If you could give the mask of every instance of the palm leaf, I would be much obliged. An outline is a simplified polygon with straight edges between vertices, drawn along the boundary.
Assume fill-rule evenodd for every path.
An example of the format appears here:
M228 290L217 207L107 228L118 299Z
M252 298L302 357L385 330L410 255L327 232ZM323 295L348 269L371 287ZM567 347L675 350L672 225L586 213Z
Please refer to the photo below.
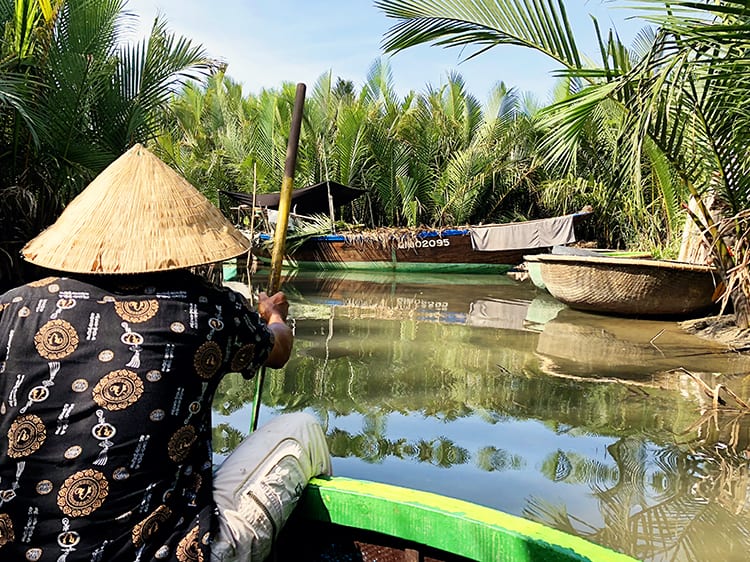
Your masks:
M563 2L551 0L500 0L490 3L479 0L444 0L438 3L430 0L377 0L374 5L384 11L387 16L401 20L386 33L384 47L387 52L395 52L418 44L429 43L445 47L475 45L479 49L467 58L475 56L494 46L505 44L528 47L538 50L571 68L581 68L581 59L567 17Z

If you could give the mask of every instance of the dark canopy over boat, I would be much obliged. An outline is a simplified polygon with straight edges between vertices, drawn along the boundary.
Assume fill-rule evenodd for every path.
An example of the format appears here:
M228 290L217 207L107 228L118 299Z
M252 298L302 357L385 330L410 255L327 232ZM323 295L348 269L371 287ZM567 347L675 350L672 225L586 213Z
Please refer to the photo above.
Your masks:
M308 215L329 212L328 194L330 189L333 205L336 208L351 202L366 193L364 190L357 189L332 181L326 181L293 191L291 204L292 212L303 215ZM259 194L255 195L255 206L278 210L280 192ZM220 192L240 204L253 206L253 194L232 192L220 190Z

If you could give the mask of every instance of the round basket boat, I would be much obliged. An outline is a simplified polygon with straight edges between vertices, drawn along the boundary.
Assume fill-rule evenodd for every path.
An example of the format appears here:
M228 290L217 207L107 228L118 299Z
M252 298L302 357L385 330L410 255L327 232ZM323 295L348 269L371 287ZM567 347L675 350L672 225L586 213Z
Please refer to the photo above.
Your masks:
M575 309L602 313L631 316L663 316L686 315L709 307L722 295L723 287L717 270L713 267L665 260L658 260L559 255L545 255L537 255L541 277L547 289L555 298Z

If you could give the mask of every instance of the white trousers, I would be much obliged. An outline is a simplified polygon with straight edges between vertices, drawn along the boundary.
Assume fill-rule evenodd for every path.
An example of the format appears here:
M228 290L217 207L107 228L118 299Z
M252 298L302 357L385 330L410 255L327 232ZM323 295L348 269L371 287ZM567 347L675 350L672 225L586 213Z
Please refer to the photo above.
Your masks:
M232 452L215 473L213 497L219 511L219 531L211 547L213 561L263 561L270 553L274 540L292 511L309 479L315 476L331 474L331 461L323 430L314 417L303 412L279 416L252 433Z

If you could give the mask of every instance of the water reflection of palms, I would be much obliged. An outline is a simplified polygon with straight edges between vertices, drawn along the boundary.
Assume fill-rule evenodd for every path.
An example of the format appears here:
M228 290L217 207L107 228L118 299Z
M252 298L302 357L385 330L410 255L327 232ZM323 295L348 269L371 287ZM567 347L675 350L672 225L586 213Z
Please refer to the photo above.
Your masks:
M541 498L531 498L525 516L562 530L586 537L600 544L614 546L642 560L745 560L750 546L750 510L747 506L750 477L747 460L725 447L702 448L696 451L672 445L654 450L652 444L636 437L621 438L607 448L616 465L614 485L608 487L600 472L575 465L587 460L572 458L573 470L577 480L588 484L599 503L599 509L605 525L601 528L567 512L566 506L552 504ZM710 545L705 542L705 537L710 537Z

